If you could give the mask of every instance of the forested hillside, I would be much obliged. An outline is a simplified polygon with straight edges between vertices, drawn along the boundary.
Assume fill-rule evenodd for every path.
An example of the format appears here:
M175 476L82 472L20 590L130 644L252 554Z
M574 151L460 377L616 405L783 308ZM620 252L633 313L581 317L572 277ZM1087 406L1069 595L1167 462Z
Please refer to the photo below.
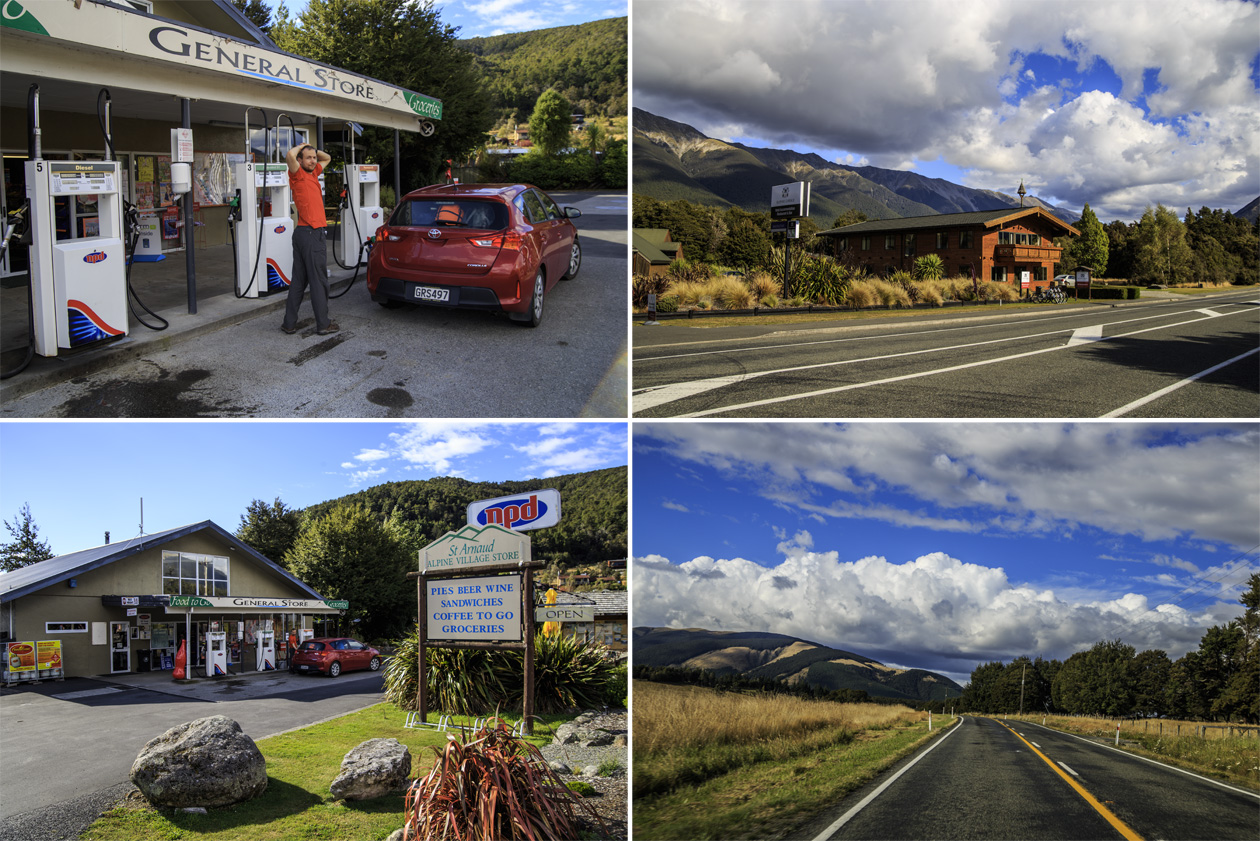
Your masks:
M626 116L628 103L627 18L622 17L551 29L459 40L458 47L474 54L493 95L492 107L501 118L515 111L519 122L527 121L540 94L549 87L554 87L578 110L589 115Z
M620 467L543 479L494 483L469 481L453 477L441 477L424 480L384 483L349 495L311 506L303 512L308 523L321 517L340 505L361 505L382 521L392 519L407 535L412 546L418 548L441 536L466 524L466 508L470 502L552 487L561 492L561 522L553 527L530 531L535 559L563 568L627 558L627 467Z

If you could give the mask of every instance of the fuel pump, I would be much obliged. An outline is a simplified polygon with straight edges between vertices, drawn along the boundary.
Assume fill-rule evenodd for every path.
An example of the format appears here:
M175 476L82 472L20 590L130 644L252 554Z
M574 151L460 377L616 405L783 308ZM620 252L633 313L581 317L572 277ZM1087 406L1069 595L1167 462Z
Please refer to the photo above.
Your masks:
M256 670L261 671L276 670L275 643L275 636L274 631L259 631L257 635L256 658Z
M292 238L294 223L289 215L290 195L287 163L272 161L254 162L250 146L249 111L258 109L249 106L246 110L246 162L237 164L235 174L238 188L230 209L235 254L236 298L255 297L287 291L292 273ZM266 148L270 146L269 132L264 113L264 140Z
M205 677L213 677L224 676L228 674L227 653L227 633L223 631L208 631L206 635L207 643L207 654L205 664Z
M365 243L376 235L377 230L384 222L382 209L380 205L380 176L379 165L356 164L354 160L354 128L350 128L350 161L344 166L345 200L342 204L339 231L342 258L348 260L351 255L357 255L354 267L364 263ZM338 261L342 268L349 269L351 265Z
M117 161L46 161L37 147L35 158L25 163L26 189L31 225L30 272L35 352L46 357L56 356L61 349L70 349L128 335L126 260L121 171ZM56 204L62 196L72 200L79 195L97 195L98 205L98 234L91 236L57 239Z

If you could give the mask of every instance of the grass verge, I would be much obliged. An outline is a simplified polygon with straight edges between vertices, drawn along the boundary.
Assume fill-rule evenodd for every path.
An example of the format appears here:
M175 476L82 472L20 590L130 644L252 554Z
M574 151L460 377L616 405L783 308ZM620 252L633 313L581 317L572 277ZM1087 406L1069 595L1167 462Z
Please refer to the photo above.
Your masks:
M802 825L940 732L939 724L929 735L925 715L906 708L867 704L842 704L717 692L695 688L635 682L634 838L660 841L675 839L772 839Z
M1170 720L1136 721L1121 721L1120 747L1125 750L1195 772L1260 791L1260 736L1217 736L1206 738L1192 734L1201 723ZM1026 716L1022 719L1063 731L1101 740L1107 744L1115 744L1116 720L1108 719L1062 716ZM1177 725L1181 725L1186 735L1177 735Z
M396 738L412 752L414 777L425 773L436 757L429 747L444 745L447 736L437 731L404 728L406 713L384 703L330 721L260 740L258 746L267 762L268 788L259 798L229 807L211 809L204 815L154 808L138 796L105 813L80 837L86 841L165 841L184 838L211 841L315 841L367 841L384 838L403 825L403 794L356 802L337 800L328 790L347 751L370 738ZM530 741L539 746L549 743L555 727L568 718L560 716L542 716ZM471 726L473 719L457 717L454 721Z
M1074 302L1070 301L1060 305L1004 302L1000 306L996 304L953 306L946 308L904 308L824 313L803 313L736 316L711 316L692 318L671 318L658 322L662 326L700 328L709 328L750 325L768 325L857 321L872 321L896 317L966 314L976 313L995 314L1001 311L1037 309L1048 310L1052 305L1062 308ZM643 327L641 319L646 317L646 311L634 311L633 322L635 327ZM1081 300L1082 305L1089 303Z

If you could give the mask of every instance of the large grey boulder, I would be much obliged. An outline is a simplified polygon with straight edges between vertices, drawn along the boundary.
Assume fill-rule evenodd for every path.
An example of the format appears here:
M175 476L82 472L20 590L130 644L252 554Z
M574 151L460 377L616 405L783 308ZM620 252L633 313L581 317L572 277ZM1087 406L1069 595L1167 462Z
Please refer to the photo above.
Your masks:
M130 774L131 780L152 805L174 808L220 806L246 801L262 794L267 786L266 762L254 741L243 732L237 722L220 714L178 725L147 743L134 762Z
M338 799L351 800L365 800L383 796L405 789L411 771L412 759L408 748L393 738L375 738L367 741L350 750L343 759L339 773L330 786L331 793Z

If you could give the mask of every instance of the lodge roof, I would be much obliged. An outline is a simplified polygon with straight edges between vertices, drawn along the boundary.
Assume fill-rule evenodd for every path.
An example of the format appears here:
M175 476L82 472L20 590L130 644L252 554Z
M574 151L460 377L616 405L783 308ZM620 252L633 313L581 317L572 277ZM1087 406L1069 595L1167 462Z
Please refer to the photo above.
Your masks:
M668 264L675 259L680 243L669 242L669 234L667 229L659 228L634 228L632 241L633 249L654 264Z
M1064 232L1079 235L1079 230L1064 222L1042 208L1034 207L1008 208L993 210L875 220L868 221L820 232L818 236L843 235L873 233L889 233L895 231L934 229L950 227L972 227L997 228L1028 217L1040 217L1061 228Z
M183 537L203 531L209 531L237 551L241 552L251 560L269 568L315 599L323 599L317 592L213 522L208 520L201 522L59 556L0 574L0 603L8 602L49 586L130 557L143 551L167 544Z

